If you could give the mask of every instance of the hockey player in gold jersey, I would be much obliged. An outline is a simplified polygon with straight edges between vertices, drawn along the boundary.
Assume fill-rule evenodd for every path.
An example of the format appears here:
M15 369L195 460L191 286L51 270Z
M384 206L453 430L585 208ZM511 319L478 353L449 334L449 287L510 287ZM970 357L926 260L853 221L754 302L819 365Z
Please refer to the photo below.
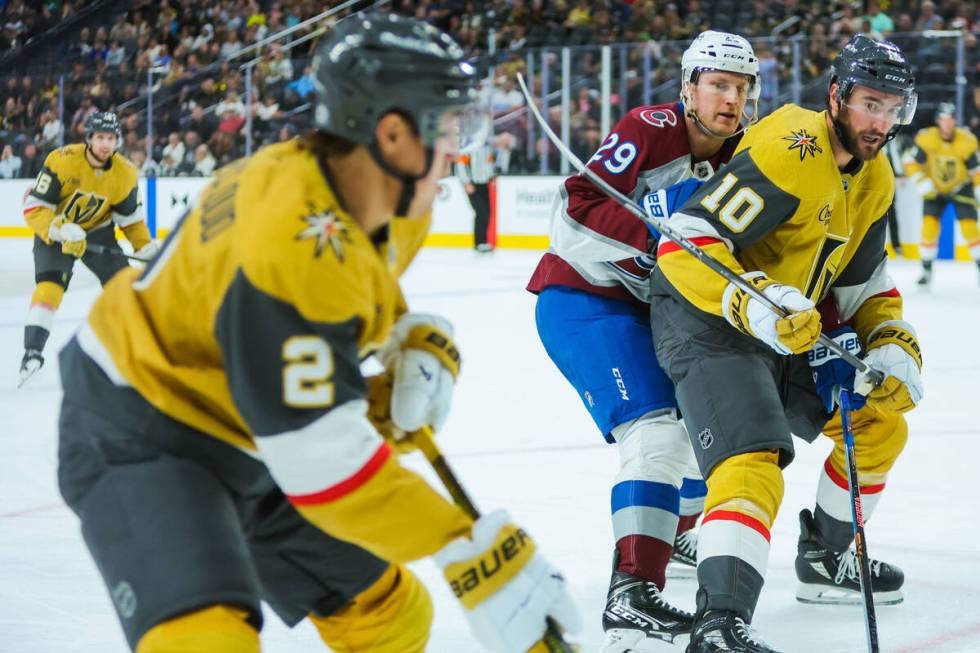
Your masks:
M115 238L114 225L120 227L139 257L149 259L155 254L156 248L139 209L137 190L138 171L124 156L115 151L120 139L119 121L113 112L95 112L87 119L85 142L56 149L47 156L33 186L24 198L24 216L34 233L35 289L28 314L24 342L25 351L20 368L21 385L43 365L43 350L49 335L54 316L70 281L75 260L80 259L98 278L103 285L118 271L128 266L123 256L87 251L87 241L91 241L122 254Z
M533 540L500 510L474 521L398 461L398 455L376 427L397 426L392 438L445 420L459 361L449 322L439 317L408 312L397 281L425 239L437 180L466 137L476 94L476 74L452 39L425 23L389 14L365 14L340 21L318 47L313 66L317 91L314 116L319 129L291 142L276 144L221 170L144 271L129 270L113 278L60 359L65 394L60 419L59 480L64 498L81 518L83 535L106 583L129 643L139 653L253 653L259 651L260 601L266 601L289 626L308 617L332 651L423 652L433 612L428 593L404 563L432 555L461 603L477 640L492 651L521 652L539 646L548 615L571 629L578 619L561 575L537 552ZM374 351L386 367L385 378L364 379L359 363Z
M855 388L868 404L853 414L855 447L866 519L872 511L908 433L902 414L922 399L921 356L913 327L902 319L902 301L887 273L884 240L895 178L880 148L913 116L916 100L910 67L901 51L892 44L855 35L833 63L827 110L819 113L788 104L748 130L732 158L671 219L672 226L790 312L783 318L664 237L659 242L657 268L652 278L652 329L658 358L672 379L708 490L699 541L697 615L688 653L723 651L769 653L773 650L748 629L766 574L770 531L783 495L782 469L794 459L792 433L810 442L822 431L835 442L821 473L814 512L803 510L796 569L800 584L797 596L802 602L861 602L853 553L849 550L852 536L840 417L835 415L835 387ZM865 378L815 344L823 328L852 351L865 350L867 363L887 375L882 386L871 389ZM876 602L901 601L902 571L877 560L871 564Z
M967 128L957 127L955 105L945 102L939 104L936 113L936 125L922 130L915 136L915 148L912 160L907 163L906 170L923 195L923 216L920 254L924 272L917 283L925 287L931 283L934 261L937 255L940 230L940 216L951 201L970 256L980 269L980 235L977 206L980 201L980 159L978 155L978 140Z

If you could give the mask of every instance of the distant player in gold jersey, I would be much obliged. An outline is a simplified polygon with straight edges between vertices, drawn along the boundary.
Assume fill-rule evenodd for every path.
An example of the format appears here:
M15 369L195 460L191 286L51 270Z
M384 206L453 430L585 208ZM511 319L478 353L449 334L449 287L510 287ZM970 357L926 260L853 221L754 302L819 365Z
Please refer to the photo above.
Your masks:
M137 189L138 170L116 150L120 140L119 121L113 112L96 112L87 119L85 143L69 145L52 151L46 158L42 169L24 200L24 217L34 233L34 256L36 285L28 315L24 341L25 350L20 369L21 385L44 364L43 350L50 333L53 319L70 281L75 260L80 259L97 276L103 285L119 270L129 267L116 240L114 227L119 225L139 257L149 259L157 251L139 209ZM95 253L86 248L90 241L119 253Z
M919 249L924 272L917 283L927 287L932 281L933 262L937 256L941 214L949 203L953 204L958 222L971 257L980 269L980 234L977 205L980 200L980 159L978 155L978 140L968 129L957 126L955 105L941 102L936 111L936 125L923 129L916 135L913 159L906 166L907 172L915 181L923 197L922 241Z
M416 474L401 466L395 448L382 435L396 437L445 420L460 360L446 319L408 312L397 280L420 247L428 228L437 179L469 138L482 142L486 130L471 130L477 75L451 38L427 24L391 14L364 14L340 21L318 47L314 63L316 132L269 147L220 171L144 272L127 270L110 281L78 334L60 354L64 396L60 418L59 481L64 498L80 517L86 544L99 567L130 645L137 653L258 653L263 600L290 626L308 617L332 651L406 653L424 651L433 614L428 592L404 563L432 555L464 608L476 639L489 650L516 653L539 647L548 615L573 628L578 618L561 574L537 552L533 541L500 510L473 521ZM360 362L375 351L387 368L381 377L362 377Z
M855 447L866 517L870 515L908 435L902 412L912 409L922 397L919 348L913 328L902 319L902 300L887 274L885 250L886 214L893 196L894 176L880 149L914 113L916 98L910 66L897 46L858 35L852 38L832 64L827 110L819 113L788 104L748 129L732 158L670 218L674 227L790 313L780 318L763 303L715 273L668 239L661 238L652 283L652 328L657 357L674 382L677 396L708 489L699 539L697 613L689 653L770 653L774 651L748 630L765 579L771 528L783 496L782 469L794 458L793 434L810 442L822 431L835 442L821 472L814 511L802 510L797 560L798 600L811 603L860 602L860 587L850 546L853 538L840 417L835 417L836 388L856 389L868 404L853 414ZM823 327L848 350L867 353L867 363L887 376L882 386L872 389L863 377L816 343ZM900 602L904 577L898 568L874 560L872 581L876 602Z

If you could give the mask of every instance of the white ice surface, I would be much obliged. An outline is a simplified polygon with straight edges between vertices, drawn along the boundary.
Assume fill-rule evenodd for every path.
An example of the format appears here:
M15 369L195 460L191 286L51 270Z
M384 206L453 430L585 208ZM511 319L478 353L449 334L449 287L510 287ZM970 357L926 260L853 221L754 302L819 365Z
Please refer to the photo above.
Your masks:
M452 414L438 441L481 509L504 507L537 538L541 551L566 573L586 624L581 640L587 653L597 650L612 547L608 502L610 483L618 467L616 449L605 445L575 394L544 353L533 324L533 297L522 290L539 253L504 251L481 257L465 250L425 249L405 280L412 308L443 313L454 321L464 362ZM891 270L906 298L906 317L917 327L924 351L926 399L909 417L911 436L867 533L871 553L905 569L905 603L877 609L883 652L980 652L980 542L977 461L980 456L980 428L977 424L980 378L980 288L971 264L938 263L932 293L923 295L914 287L918 264L900 260ZM123 652L127 650L103 585L81 539L76 518L62 503L55 484L57 415L60 397L55 353L77 327L98 291L97 280L80 266L55 323L46 366L22 390L15 390L24 318L34 282L28 241L0 239L0 518L0 651L7 653ZM798 442L797 459L785 474L787 493L773 529L769 576L753 623L766 640L786 653L860 652L866 650L861 607L810 607L795 602L793 562L798 532L797 512L813 504L818 471L829 449L829 440L809 446ZM431 590L437 609L429 650L435 653L477 652L460 611L433 563L425 561L412 565ZM263 633L264 651L282 653L324 650L311 626L287 629L269 612ZM695 583L676 579L667 585L670 599L693 609ZM415 456L408 464L425 472L425 462Z

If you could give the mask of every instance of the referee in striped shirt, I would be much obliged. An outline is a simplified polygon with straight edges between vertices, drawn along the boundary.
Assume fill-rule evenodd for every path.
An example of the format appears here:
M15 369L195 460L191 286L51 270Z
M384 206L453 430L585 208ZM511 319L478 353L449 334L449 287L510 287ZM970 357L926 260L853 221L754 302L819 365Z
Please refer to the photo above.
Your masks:
M493 247L489 242L490 206L489 183L496 174L494 163L494 148L488 144L484 145L458 158L455 165L455 174L462 184L475 213L474 232L475 251L484 253L493 251Z

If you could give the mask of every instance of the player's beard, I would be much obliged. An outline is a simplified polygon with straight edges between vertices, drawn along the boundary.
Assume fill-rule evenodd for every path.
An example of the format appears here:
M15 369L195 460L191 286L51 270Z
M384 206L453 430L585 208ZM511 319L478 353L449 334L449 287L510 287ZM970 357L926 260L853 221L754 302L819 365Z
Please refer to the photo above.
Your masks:
M847 117L848 108L842 104L838 115L834 120L837 134L841 141L846 151L854 157L862 161L869 161L875 158L887 141L887 134L869 130L856 133ZM879 137L878 145L871 151L861 138L866 135Z
M108 161L111 157L113 152L112 153L111 149L106 157L101 157L95 149L91 146L87 146L88 151L91 157L97 162L100 167L104 167Z

